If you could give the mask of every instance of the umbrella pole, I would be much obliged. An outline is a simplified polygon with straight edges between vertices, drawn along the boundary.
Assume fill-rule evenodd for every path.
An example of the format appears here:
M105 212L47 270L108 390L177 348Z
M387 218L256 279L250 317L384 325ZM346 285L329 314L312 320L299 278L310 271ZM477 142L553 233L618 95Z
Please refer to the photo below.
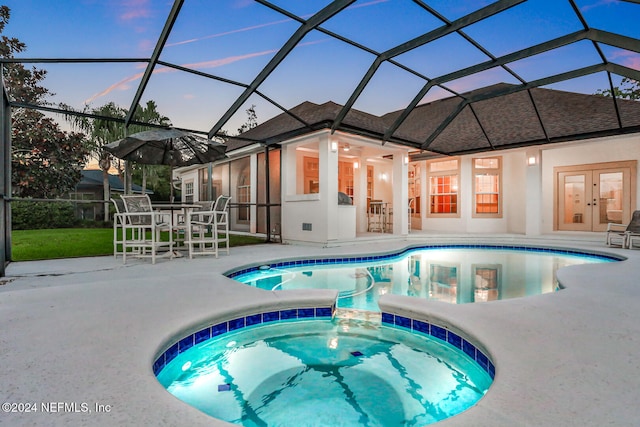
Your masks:
M130 162L125 160L124 162L125 164L125 171L124 175L125 181L125 194L130 195L128 194L132 194L132 175L131 166Z
M173 166L170 166L170 175L169 179L170 185L170 202L173 203L175 198L174 190L173 175Z

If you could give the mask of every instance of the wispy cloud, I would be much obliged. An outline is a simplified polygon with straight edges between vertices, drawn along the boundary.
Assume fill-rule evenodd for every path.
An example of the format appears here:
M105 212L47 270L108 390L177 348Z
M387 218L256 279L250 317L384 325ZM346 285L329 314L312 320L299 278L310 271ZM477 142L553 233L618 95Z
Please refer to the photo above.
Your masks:
M382 3L386 3L390 0L372 0L372 1L365 3L357 3L350 6L346 9L352 9L366 7Z
M219 33L209 35L182 41L171 43L166 44L166 47L169 47L187 44L209 39L221 37L233 34L256 30L257 29L277 25L288 22L291 22L291 19L286 19L282 20L266 23L242 28Z
M280 20L269 22L241 28L224 32L217 33L190 39L166 44L166 47L170 47L193 43L204 40L226 36L239 33L251 31L267 27L279 25L291 22L293 20L288 18ZM352 9L366 7L388 2L390 0L373 0L366 3L356 4L348 7L348 9ZM237 7L242 7L246 6L245 1L237 1ZM313 15L312 14L299 16L305 20ZM145 0L137 0L141 2Z
M271 49L263 51L231 56L212 60L199 62L182 64L183 67L198 70L202 70L211 69L231 64L237 62L276 53L279 49ZM117 90L123 91L130 89L130 84L142 78L145 72L141 72L121 80L111 85L107 88L84 101L85 104L89 104L97 99ZM153 74L170 73L179 71L168 67L160 67L154 69ZM323 43L328 40L320 40L298 44L299 47Z
M619 0L599 0L595 2L590 4L588 4L581 7L580 8L581 12L586 12L592 9L619 3Z

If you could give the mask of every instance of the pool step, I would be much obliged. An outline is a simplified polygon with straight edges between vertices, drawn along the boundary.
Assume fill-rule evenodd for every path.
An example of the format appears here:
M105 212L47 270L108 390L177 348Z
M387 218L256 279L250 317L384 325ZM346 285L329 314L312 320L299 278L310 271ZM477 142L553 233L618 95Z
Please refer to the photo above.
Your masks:
M335 318L342 320L355 320L364 321L376 324L381 324L381 313L374 311L352 309L336 308L335 313Z

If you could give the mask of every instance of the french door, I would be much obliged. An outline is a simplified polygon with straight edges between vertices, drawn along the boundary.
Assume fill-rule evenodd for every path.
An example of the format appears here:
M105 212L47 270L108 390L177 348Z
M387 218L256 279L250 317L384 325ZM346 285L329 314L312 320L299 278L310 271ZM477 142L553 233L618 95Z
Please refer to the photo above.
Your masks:
M634 196L635 190L635 161L629 162L604 163L560 168L555 168L557 185L556 222L558 230L581 231L605 231L609 222L624 224L628 223L635 204Z

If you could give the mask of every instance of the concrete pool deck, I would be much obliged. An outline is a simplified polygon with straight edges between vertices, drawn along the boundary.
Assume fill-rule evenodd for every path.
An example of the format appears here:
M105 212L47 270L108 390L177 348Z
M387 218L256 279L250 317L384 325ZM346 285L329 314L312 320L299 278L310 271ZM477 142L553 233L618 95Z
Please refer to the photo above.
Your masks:
M605 247L602 234L529 238L521 236L453 236L412 234L407 240L374 241L327 248L274 244L232 248L230 256L196 258L160 259L154 266L147 260L134 260L123 266L120 258L103 257L10 263L6 278L0 278L0 386L2 403L27 404L39 412L0 412L0 425L50 426L109 425L128 426L233 425L209 417L172 396L156 380L150 367L164 344L197 324L250 309L298 302L304 304L318 298L327 298L327 292L269 292L238 284L221 274L244 264L278 259L386 252L418 244L474 243L524 245L582 249L626 256L626 261L568 267L558 272L558 278L567 289L551 294L486 303L458 305L387 295L384 303L421 316L442 319L470 334L484 345L496 366L496 379L486 396L468 411L441 422L438 426L568 426L635 425L640 417L637 401L640 396L640 251Z

